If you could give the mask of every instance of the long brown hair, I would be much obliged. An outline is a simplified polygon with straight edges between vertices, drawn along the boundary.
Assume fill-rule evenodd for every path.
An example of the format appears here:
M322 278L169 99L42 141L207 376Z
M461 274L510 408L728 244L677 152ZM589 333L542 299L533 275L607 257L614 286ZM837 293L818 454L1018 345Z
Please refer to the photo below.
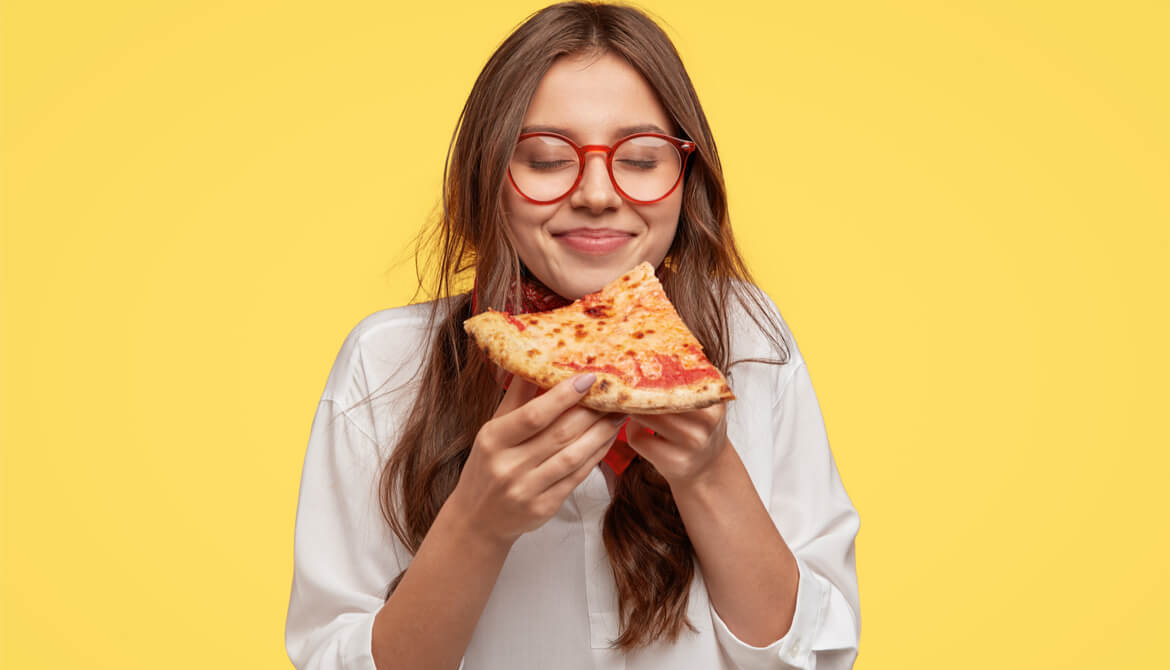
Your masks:
M734 297L771 341L778 359L746 359L770 363L785 363L789 355L777 321L759 296L731 235L721 166L711 132L686 70L668 36L640 10L618 5L572 2L553 5L533 14L498 47L480 73L458 120L446 161L441 215L429 236L421 236L419 259L430 253L430 269L419 266L420 288L434 298L428 331L435 334L424 356L415 402L382 471L379 486L382 514L397 536L413 555L456 485L479 428L492 416L503 395L492 366L465 334L461 323L472 315L473 296L466 288L474 276L477 308L502 309L510 290L513 304L520 304L518 289L524 269L507 233L501 197L507 165L534 91L550 65L561 56L608 51L625 58L650 83L681 136L694 142L698 150L687 168L679 226L665 260L664 289L714 365L726 373L731 365L727 309ZM696 556L666 481L646 459L636 458L621 476L603 523L603 537L617 586L621 632L613 646L626 651L664 639L675 642L684 627L697 631L685 615ZM387 599L402 578L402 573L388 586Z

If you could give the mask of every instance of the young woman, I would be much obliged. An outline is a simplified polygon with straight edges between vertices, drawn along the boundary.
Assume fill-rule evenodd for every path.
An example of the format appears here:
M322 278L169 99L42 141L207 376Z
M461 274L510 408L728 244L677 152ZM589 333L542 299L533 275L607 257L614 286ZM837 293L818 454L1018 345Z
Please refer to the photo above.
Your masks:
M461 116L449 158L438 246L438 286L433 301L372 313L350 332L332 369L311 431L297 508L293 583L286 628L287 651L296 668L307 669L573 669L849 668L857 655L860 621L853 547L859 520L838 475L806 366L774 304L751 283L730 232L720 162L703 111L673 44L655 23L634 8L569 2L537 12L501 45L480 73ZM461 328L464 320L488 307L533 312L565 304L599 288L644 260L654 265L673 303L738 396L733 402L671 415L611 415L577 404L595 376L583 374L543 392L523 380L509 380L479 352Z

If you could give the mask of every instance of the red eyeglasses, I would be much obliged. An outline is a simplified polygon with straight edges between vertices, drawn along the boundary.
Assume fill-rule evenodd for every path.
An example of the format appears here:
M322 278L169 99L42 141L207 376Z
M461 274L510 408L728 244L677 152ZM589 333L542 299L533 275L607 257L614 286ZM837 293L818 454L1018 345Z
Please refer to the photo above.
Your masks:
M649 204L663 200L673 192L681 182L686 161L695 148L694 142L656 133L637 133L623 138L611 146L601 145L580 146L562 135L546 132L520 134L509 164L508 177L516 191L527 200L536 204L549 204L559 201L576 189L583 175L587 152L605 152L607 172L616 190L623 198L638 204Z

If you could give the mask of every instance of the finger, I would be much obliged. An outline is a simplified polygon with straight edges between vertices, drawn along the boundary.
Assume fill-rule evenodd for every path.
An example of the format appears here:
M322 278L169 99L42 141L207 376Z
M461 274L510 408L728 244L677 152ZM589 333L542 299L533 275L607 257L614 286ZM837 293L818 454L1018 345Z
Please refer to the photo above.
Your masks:
M552 502L562 502L584 481L610 450L617 436L616 431L609 440L603 442L599 448L593 452L585 462L575 470L550 486L540 497L552 498Z
M532 470L549 458L577 440L597 422L617 416L582 406L577 405L566 410L543 429L514 448L519 465L526 470Z
M502 400L493 416L502 416L523 405L536 396L540 389L537 385L519 376L511 375L511 380L507 385L507 389Z
M671 415L637 415L631 417L629 423L628 430L633 431L642 432L645 430L650 430L656 432L662 432L662 428L669 420L660 417Z
M532 470L532 485L537 493L548 490L560 481L577 473L584 467L587 475L589 467L596 466L608 451L617 435L624 420L624 415L604 415L597 420L575 441L552 454Z
M637 416L632 416L626 427L627 433L627 440L632 446L635 438L643 436L658 435L664 435L664 426L669 434L670 428L668 423L659 419L656 419L649 422L645 420L647 415L639 415Z
M596 375L589 373L564 380L544 393L530 398L523 404L503 415L499 423L499 437L507 444L518 445L543 430L565 411L575 406L596 380Z
M672 442L670 438L658 431L654 431L632 419L627 427L626 437L628 445L638 450L661 444L668 444Z
M630 421L639 432L647 429L672 440L677 440L690 431L708 432L718 424L723 415L723 408L718 405L704 409L670 414L652 414L638 415Z

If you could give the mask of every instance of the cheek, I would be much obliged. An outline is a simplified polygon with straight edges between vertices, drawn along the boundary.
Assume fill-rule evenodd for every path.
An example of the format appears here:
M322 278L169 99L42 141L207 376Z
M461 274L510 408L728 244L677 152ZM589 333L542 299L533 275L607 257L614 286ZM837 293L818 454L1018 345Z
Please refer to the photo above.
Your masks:
M513 193L504 193L502 203L506 224L511 232L518 240L535 226L540 225L530 205Z
M668 200L663 202L664 207L656 213L650 222L650 228L656 238L656 246L661 246L664 251L670 246L677 233L681 212L682 197L673 196Z
M502 205L505 218L505 224L512 239L514 248L524 265L531 269L542 266L545 246L541 239L543 235L543 226L551 216L550 208L531 204L513 192L503 194Z

